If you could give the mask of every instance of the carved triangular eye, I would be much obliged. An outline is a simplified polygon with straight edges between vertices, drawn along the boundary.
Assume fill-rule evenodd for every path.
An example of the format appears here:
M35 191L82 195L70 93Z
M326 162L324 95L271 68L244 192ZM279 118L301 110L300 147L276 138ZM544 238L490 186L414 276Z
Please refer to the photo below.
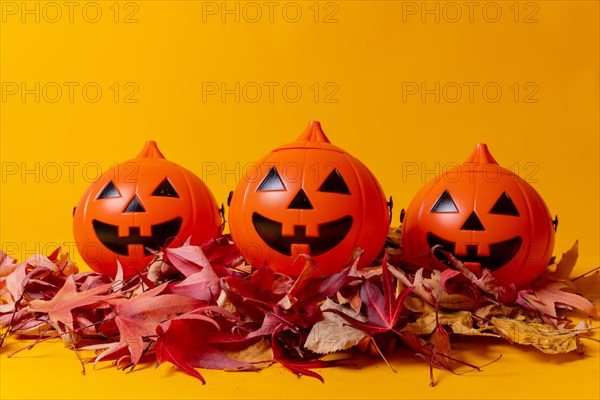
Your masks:
M280 176L275 167L272 167L257 189L257 191L282 191L286 189L282 181Z
M436 202L430 211L432 213L457 213L458 209L450 194L448 190L445 190L440 197Z
M490 211L490 214L495 214L516 216L520 216L518 211L512 200L506 192L502 193Z
M101 199L114 198L121 197L120 193L112 181L110 181L102 190L98 196L97 199Z
M152 196L168 197L172 197L179 198L179 196L168 179L169 178L165 178L157 187L157 188L153 191Z
M337 169L334 169L325 180L322 184L318 190L321 192L337 193L342 194L350 194L349 188L346 183Z

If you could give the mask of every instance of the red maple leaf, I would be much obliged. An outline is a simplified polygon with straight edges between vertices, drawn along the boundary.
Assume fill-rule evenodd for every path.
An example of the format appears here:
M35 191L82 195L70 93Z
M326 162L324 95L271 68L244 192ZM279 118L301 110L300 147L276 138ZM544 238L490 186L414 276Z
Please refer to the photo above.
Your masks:
M193 274L201 271L204 266L209 265L209 261L200 247L189 245L189 240L183 245L176 248L165 248L164 251L165 258L180 272L186 277L188 277Z
M182 274L187 277L199 272L205 267L212 267L217 274L221 276L230 275L228 268L232 268L243 262L243 258L236 245L229 240L227 236L223 236L217 239L212 239L201 246L190 245L190 238L180 247L164 249L164 260Z
M165 322L156 327L156 331L159 335L156 344L156 355L158 363L169 362L175 365L188 374L197 378L205 383L204 377L194 368L223 369L254 369L252 363L230 359L224 352L222 348L237 348L241 343L244 347L253 344L256 340L246 338L244 335L230 333L222 331L220 326L213 318L197 313L189 313ZM217 307L205 307L207 311L219 312Z
M325 368L335 365L338 361L328 361L320 360L318 356L311 355L307 356L299 357L299 349L304 339L300 332L295 332L281 324L276 327L271 336L271 344L275 361L276 361L294 373L299 376L303 375L315 378L324 383L323 377L311 369L318 368Z
M237 245L232 242L230 235L225 235L216 239L212 239L202 245L202 250L215 270L217 270L221 267L233 268L243 263L244 259L239 250Z
M190 275L180 282L174 283L169 285L168 289L168 293L181 295L211 303L214 303L217 299L221 291L220 284L220 278L215 272L210 264L207 264L200 272L196 272Z
M285 296L286 292L291 285L289 281L285 282L279 277L276 278L274 271L270 268L266 266L262 266L254 271L250 276L243 278L238 275L232 275L223 279L221 286L230 301L241 314L247 316L259 324L261 324L267 313Z
M260 328L248 334L249 338L264 336L270 336L275 360L296 374L310 376L323 381L322 377L309 369L333 366L333 362L323 361L309 351L304 349L304 344L311 328L321 317L320 303L326 298L333 295L346 285L351 278L351 273L355 271L360 253L356 253L355 258L351 261L349 266L338 273L322 278L316 278L313 273L316 267L310 258L299 257L295 262L305 262L305 267L293 285L286 279L278 287L273 272L266 268L258 270L250 280L254 285L255 291L244 291L245 297L240 296L240 293L231 290L233 286L241 289L239 284L231 285L225 288L227 294L239 311L238 303L243 297L243 307L251 309L250 313L261 315L262 324ZM276 290L269 289L275 285Z
M363 322L353 318L352 317L337 310L332 309L324 311L336 313L345 319L354 327L367 333L374 334L392 331L402 336L395 328L398 322L403 306L404 301L413 289L413 286L405 288L396 298L395 291L395 284L388 269L387 259L387 255L383 258L382 276L383 292L373 283L367 280L364 281L360 290L360 295L367 312L367 321Z
M120 341L112 344L96 358L96 363L108 356L124 348L128 348L133 365L137 364L142 356L147 339L156 335L156 327L165 321L200 307L205 303L189 297L173 294L158 295L167 288L167 282L157 287L129 299L122 298L109 301L114 307L114 319L120 335Z

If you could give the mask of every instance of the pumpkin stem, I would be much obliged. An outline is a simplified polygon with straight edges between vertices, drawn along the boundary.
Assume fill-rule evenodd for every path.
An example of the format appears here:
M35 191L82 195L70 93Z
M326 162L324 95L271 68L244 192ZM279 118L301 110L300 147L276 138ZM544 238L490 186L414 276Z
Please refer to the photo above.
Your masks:
M147 141L144 147L140 153L138 154L136 158L165 158L164 156L158 148L157 143L154 141Z
M321 125L319 121L311 120L307 127L297 140L298 141L303 141L320 142L331 143L323 131Z
M480 143L476 145L475 149L471 155L465 160L465 163L488 164L498 164L491 154L486 144Z

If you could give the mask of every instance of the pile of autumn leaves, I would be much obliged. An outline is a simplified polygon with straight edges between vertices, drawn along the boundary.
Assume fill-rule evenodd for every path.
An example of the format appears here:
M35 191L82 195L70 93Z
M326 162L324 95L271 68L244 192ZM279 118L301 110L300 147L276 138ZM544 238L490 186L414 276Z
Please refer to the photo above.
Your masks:
M295 262L304 266L298 279L279 274L266 267L256 269L248 266L227 237L210 242L201 248L187 244L157 252L145 275L126 280L91 272L80 273L74 263L58 249L48 256L36 255L20 263L0 251L0 345L10 335L34 339L26 350L46 340L59 338L77 354L82 363L112 361L118 368L132 369L140 362L172 363L185 372L205 382L196 368L232 370L258 370L277 362L297 374L323 379L312 369L330 366L340 361L322 359L323 355L347 350L377 353L383 357L399 346L405 346L433 367L450 370L463 362L452 357L450 340L454 334L498 337L514 343L534 346L544 352L552 354L584 350L580 339L590 334L591 323L584 320L575 326L557 309L578 310L589 317L596 318L595 306L581 294L589 288L598 289L598 272L572 280L568 279L577 258L576 246L564 255L560 262L527 288L501 287L487 270L477 277L449 253L445 264L431 257L422 265L405 264L399 254L397 231L391 230L388 253L380 263L386 267L357 268L359 250L345 269L334 275L319 279L318 269L309 257L300 257ZM94 351L92 359L80 356Z

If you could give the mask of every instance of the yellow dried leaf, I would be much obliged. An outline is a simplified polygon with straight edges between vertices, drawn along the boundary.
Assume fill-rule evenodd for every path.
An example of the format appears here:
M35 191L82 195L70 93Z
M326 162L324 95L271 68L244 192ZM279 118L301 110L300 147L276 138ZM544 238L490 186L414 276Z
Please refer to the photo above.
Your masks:
M433 306L426 302L418 296L414 295L410 295L405 299L404 306L408 311L421 313L425 312L429 309L433 310Z
M272 364L274 358L272 349L269 341L263 338L262 340L240 351L225 351L224 353L231 359L244 362L255 363L249 370L263 369ZM240 369L231 369L234 371L240 371Z
M553 354L566 353L575 350L579 352L583 352L583 348L577 335L581 330L571 330L555 328L550 325L530 322L524 322L513 319L505 318L492 318L491 322L495 327L499 335L510 342L525 345L531 345L548 354Z
M439 324L450 327L453 333L462 335L479 336L498 336L494 334L482 332L482 329L474 327L472 316L471 312L466 311L446 312L439 311L436 319L435 311L424 314L414 322L406 325L402 330L403 332L416 334L419 335L427 335L432 333L436 328L439 320Z
M508 317L512 314L514 310L510 307L503 304L488 304L488 305L478 308L475 313L476 316L483 320L488 320L494 317Z
M446 309L453 310L460 310L473 309L476 304L476 300L472 296L456 293L449 294L444 291L440 294L439 302L439 306Z

